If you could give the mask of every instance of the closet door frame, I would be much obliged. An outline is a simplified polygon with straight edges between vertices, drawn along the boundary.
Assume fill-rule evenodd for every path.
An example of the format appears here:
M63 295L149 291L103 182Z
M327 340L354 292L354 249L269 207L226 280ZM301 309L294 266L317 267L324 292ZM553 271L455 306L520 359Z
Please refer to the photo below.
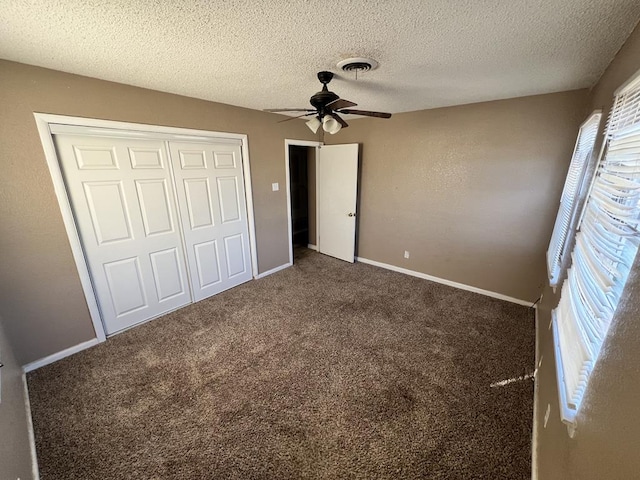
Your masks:
M247 134L240 134L123 122L41 113L34 113L36 124L54 186L55 194L58 202L76 266L97 339L88 343L95 344L106 340L105 328L101 317L84 253L65 185L54 142L52 127L59 133L62 129L77 133L87 127L99 128L96 134L105 133L105 129L109 129L119 136L140 139L152 139L166 141L180 141L223 142L227 139L241 142L242 164L245 191L252 273L254 280L258 274L255 227L249 156L248 139Z

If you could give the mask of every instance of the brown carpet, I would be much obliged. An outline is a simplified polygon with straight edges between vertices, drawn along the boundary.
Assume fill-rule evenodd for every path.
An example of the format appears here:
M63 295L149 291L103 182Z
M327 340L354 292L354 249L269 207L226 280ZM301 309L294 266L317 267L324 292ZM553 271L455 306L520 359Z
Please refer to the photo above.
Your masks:
M42 480L63 479L463 479L530 479L530 445L532 421L533 383L529 379L491 388L490 384L532 372L534 365L534 310L362 264L351 265L307 250L297 252L296 265L271 276L248 283L111 338L107 342L29 374L28 379Z

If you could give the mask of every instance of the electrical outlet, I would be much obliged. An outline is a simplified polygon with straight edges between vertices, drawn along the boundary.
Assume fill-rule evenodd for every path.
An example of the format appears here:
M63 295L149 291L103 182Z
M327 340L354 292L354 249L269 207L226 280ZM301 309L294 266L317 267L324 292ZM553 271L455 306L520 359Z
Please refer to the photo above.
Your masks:
M404 251L404 257L405 259L409 259L410 258L410 254L409 251Z
M279 183L275 182L277 183L272 183L272 191L279 191Z
M548 404L547 407L544 418L544 429L545 427L546 429L550 414L550 404Z

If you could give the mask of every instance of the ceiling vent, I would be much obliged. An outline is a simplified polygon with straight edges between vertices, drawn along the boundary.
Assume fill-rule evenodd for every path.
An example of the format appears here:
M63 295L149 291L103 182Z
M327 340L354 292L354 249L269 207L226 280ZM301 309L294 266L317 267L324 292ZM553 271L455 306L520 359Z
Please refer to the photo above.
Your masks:
M360 57L355 58L350 58L340 61L337 65L337 67L346 72L354 72L357 78L358 73L364 72L376 69L379 63L374 60Z

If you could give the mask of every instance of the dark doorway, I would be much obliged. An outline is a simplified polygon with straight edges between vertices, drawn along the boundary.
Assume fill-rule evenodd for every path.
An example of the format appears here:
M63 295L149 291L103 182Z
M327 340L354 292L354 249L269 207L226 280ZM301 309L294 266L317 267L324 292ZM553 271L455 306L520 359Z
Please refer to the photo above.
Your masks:
M306 247L315 243L315 148L303 146L289 145L289 152L290 189L291 211L292 241L294 247L299 246Z

